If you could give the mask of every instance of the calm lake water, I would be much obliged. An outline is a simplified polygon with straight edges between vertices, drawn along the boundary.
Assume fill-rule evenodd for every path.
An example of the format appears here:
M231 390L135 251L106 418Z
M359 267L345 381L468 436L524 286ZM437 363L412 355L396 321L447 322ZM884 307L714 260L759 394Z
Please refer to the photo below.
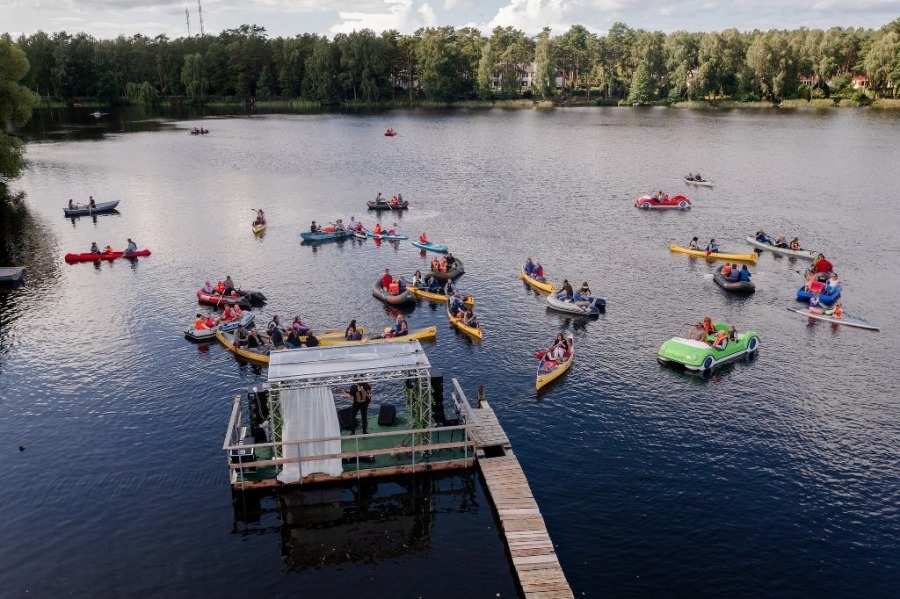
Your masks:
M22 209L4 214L2 262L28 264L26 285L0 294L0 424L6 468L1 492L0 557L4 594L21 597L258 596L511 597L517 590L485 491L477 474L386 481L306 493L295 492L232 501L221 446L233 396L265 380L265 373L238 362L220 347L191 345L181 335L198 310L194 294L203 281L231 275L239 285L263 291L270 298L259 319L299 313L316 326L343 326L353 317L369 328L385 327L391 315L369 292L382 269L409 274L427 263L408 243L302 245L298 233L310 224L355 215L371 226L377 217L360 208L377 193L403 193L413 207L396 218L405 232L447 243L467 267L459 287L475 294L486 338L478 345L452 331L443 310L422 302L409 317L411 327L438 325L438 341L425 347L431 361L471 393L482 383L525 469L575 595L895 595L900 576L900 392L892 364L897 354L895 261L900 252L896 143L900 114L865 110L797 111L700 111L601 108L253 116L206 119L207 137L187 134L200 120L39 115L27 153L32 165L11 188L25 193ZM805 262L763 254L753 269L758 292L746 299L727 295L710 280L714 265L667 251L669 243L714 237L730 251L748 252L744 236L759 228L799 238L831 259L843 279L845 312L882 324L879 334L807 321L790 311ZM707 381L660 367L655 354L662 341L707 314L760 333L759 358L725 367ZM586 281L609 302L607 313L589 322L554 313L515 277L527 255L541 262L552 280ZM534 352L562 329L574 333L578 355L571 372L545 393L534 394ZM92 241L121 248L128 236L154 254L137 262L66 265L64 253L86 251ZM687 213L649 213L633 208L633 198L655 189L688 194L696 206ZM69 220L60 211L67 199L85 200L89 194L98 200L121 199L120 214ZM250 234L251 208L264 207L271 225L261 238ZM679 176L698 169L717 184L714 189L688 188Z

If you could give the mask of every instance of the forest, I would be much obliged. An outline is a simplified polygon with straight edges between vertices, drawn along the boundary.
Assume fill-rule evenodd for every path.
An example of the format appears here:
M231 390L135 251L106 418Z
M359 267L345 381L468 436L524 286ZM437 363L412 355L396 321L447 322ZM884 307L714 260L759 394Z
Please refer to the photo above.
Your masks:
M87 99L110 104L154 104L170 101L201 103L221 101L301 101L315 105L382 104L393 102L532 99L554 101L667 103L723 98L739 101L779 102L786 99L895 97L900 87L900 23L899 19L877 30L844 28L755 31L673 32L647 31L616 22L605 35L597 35L579 24L554 37L548 27L533 37L511 27L497 27L487 37L475 28L432 27L404 36L393 30L377 33L368 29L328 37L312 34L269 38L264 28L251 24L209 35L170 39L165 35L97 39L85 33L36 33L11 40L23 50L31 67L20 83L38 95L43 102L69 105ZM854 76L866 77L864 85L852 85Z

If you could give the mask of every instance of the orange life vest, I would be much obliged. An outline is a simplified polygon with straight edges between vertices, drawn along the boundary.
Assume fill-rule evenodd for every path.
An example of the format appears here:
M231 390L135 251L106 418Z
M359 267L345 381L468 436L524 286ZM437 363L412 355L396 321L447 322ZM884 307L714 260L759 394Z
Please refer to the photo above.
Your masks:
M380 223L376 224L373 230L373 233L377 235L382 233L382 229Z
M225 287L223 282L219 281L216 286L215 291L220 294L224 293Z
M724 347L723 342L727 340L728 336L728 333L724 331L719 331L716 335L715 340L713 344L715 346L720 346Z
M395 295L399 293L399 283L395 281L390 284L388 289L389 293L394 294L396 294Z
M732 269L732 267L728 264L726 264L722 269L721 274L725 276L729 275Z
M703 324L703 329L705 334L707 335L711 335L716 333L716 330L714 324L705 322Z
M842 311L843 313L842 307L839 305L834 308L833 315L834 318L838 319L842 318Z
M420 235L419 240L421 243L426 244L428 243L428 239L426 235L423 233L424 234Z
M194 328L197 330L204 330L208 328L204 319L202 318L197 318L194 324Z

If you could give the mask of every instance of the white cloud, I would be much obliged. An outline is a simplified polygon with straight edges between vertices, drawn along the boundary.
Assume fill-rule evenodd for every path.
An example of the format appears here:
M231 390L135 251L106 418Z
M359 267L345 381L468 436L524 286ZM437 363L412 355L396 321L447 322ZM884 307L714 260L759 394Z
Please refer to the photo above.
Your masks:
M433 9L426 3L414 10L413 0L382 0L382 2L372 3L371 10L354 12L348 11L338 11L338 17L340 21L331 26L329 30L330 34L346 33L367 28L371 29L377 33L395 28L402 33L410 33L423 26L432 26L438 23ZM375 11L382 8L381 12Z
M545 25L554 28L560 27L560 23L564 22L565 0L511 0L508 5L501 7L493 18L485 27L488 32L497 26L504 27L510 26L528 33L540 32Z

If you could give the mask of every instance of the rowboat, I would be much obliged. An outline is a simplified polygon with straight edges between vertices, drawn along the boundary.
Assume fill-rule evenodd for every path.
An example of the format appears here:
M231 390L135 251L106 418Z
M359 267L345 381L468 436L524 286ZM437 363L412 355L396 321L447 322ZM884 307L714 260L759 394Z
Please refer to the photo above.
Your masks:
M431 292L424 288L410 286L406 289L414 295L419 298L438 303L449 303L449 296L442 292ZM468 307L474 307L474 298L470 295L463 296L463 303Z
M789 248L779 247L772 244L759 241L753 236L747 236L746 240L749 244L759 248L781 254L798 257L811 260L815 259L818 254L818 252L803 249L797 250L793 250Z
M713 187L713 182L709 180L699 180L689 179L685 176L684 182L691 185L709 187Z
M268 366L269 362L269 355L257 353L244 348L239 348L234 346L234 332L226 332L216 329L215 334L216 338L222 346L232 353L250 363L261 366ZM277 350L281 352L286 350Z
M692 256L701 257L713 260L717 259L756 263L757 258L757 253L745 254L737 254L717 252L708 252L704 250L696 250L672 244L669 248L671 252L684 253Z
M541 359L536 371L536 390L538 391L550 383L558 378L570 368L574 360L574 345L571 334L566 337L570 344L570 351L568 356L564 361L549 368L543 359Z
M197 342L204 342L212 340L215 336L215 330L221 330L224 332L230 332L234 330L240 325L247 327L254 319L254 314L250 313L246 313L241 319L234 321L221 324L216 327L201 329L196 329L193 325L184 331L184 334L187 339Z
M120 200L116 200L114 201L97 203L93 208L88 205L77 205L73 208L64 207L63 209L66 217L90 215L114 211L120 202Z
M436 244L431 242L425 243L417 240L411 242L412 245L419 248L423 250L430 251L436 253L446 254L448 251L448 246L440 244Z
M828 314L812 312L807 308L803 309L792 308L788 307L787 310L806 316L809 318L825 321L834 324L842 325L869 330L879 331L880 327L873 323L846 315L839 318L834 317L833 314Z
M18 281L22 279L25 267L0 267L0 283L10 283Z
M416 300L415 296L408 290L396 294L392 294L384 290L381 286L380 281L376 281L372 289L373 296L388 304L393 305L415 304Z
M366 236L377 239L393 241L394 240L407 240L410 238L406 235L390 234L384 233L380 234L376 234L371 231L366 231Z
M416 339L417 340L434 340L437 336L437 326L431 326L426 328L409 330L406 335L391 337L384 337L377 335L363 337L361 340L346 340L343 336L339 337L330 336L319 338L319 342L321 346L340 345L350 345L398 342Z
M116 252L112 252L97 254L90 253L74 254L70 253L65 255L64 259L67 263L90 262L95 262L103 260L112 261L123 257L127 259L134 259L143 256L148 256L152 253L147 248L133 253Z
M369 210L403 210L408 208L409 202L405 200L404 201L395 203L386 201L382 202L368 201L367 204Z
M464 266L461 260L456 259L455 262L454 268L446 272L434 271L429 271L429 274L442 281L454 280L465 273Z
M253 225L252 223L252 230L254 234L259 234L263 232L266 228L268 224L262 223L264 224L258 224L254 223Z
M713 277L714 282L727 291L739 294L751 294L755 292L755 284L751 281L732 280L721 273L725 265L716 268Z
M202 304L215 306L236 305L249 310L252 306L251 302L253 296L244 295L238 294L225 296L217 294L208 294L199 289L197 292L198 303Z
M557 290L554 284L544 281L540 281L532 277L522 270L518 277L537 290L546 293L552 293Z
M584 316L594 316L598 315L605 310L606 301L602 298L589 296L587 304L582 305L571 300L564 300L559 298L557 294L551 292L547 297L548 307L556 311Z
M473 338L481 341L483 334L480 326L474 327L464 324L461 316L455 317L451 315L449 302L446 309L448 318L453 326Z
M313 233L310 231L304 231L299 234L305 243L317 243L340 240L351 236L352 232L345 230L338 230L334 231Z

